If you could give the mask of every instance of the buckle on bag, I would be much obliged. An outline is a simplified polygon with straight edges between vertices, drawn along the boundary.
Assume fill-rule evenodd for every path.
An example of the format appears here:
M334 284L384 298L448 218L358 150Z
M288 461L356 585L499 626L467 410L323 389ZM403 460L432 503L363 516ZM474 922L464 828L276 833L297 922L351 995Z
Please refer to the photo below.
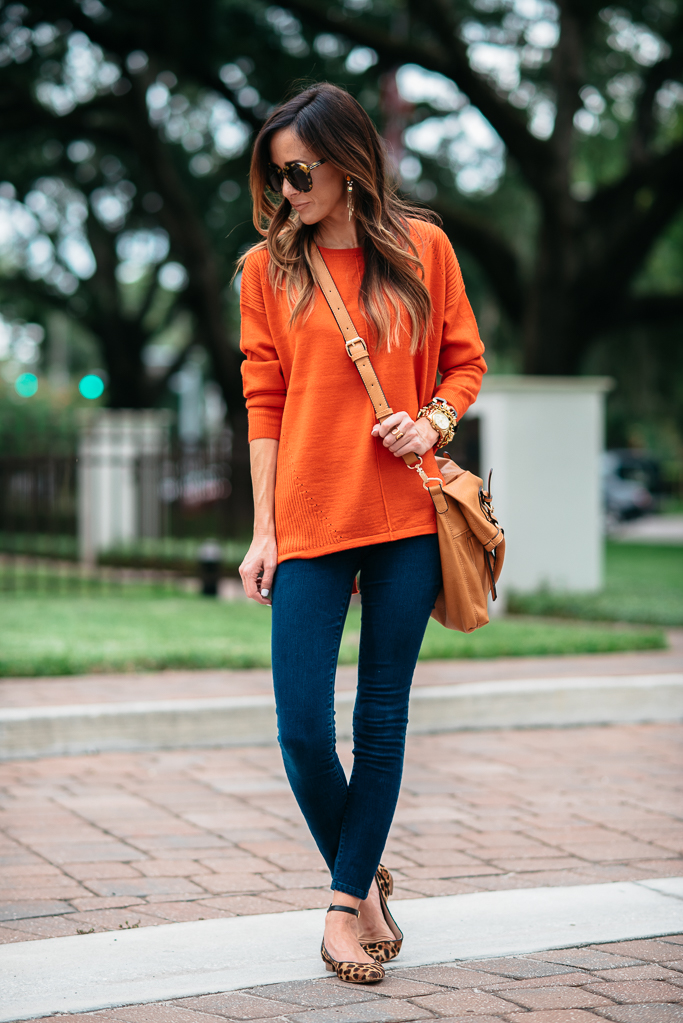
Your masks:
M428 477L424 474L423 483L423 487L426 491L430 489L428 485L431 482L438 484L443 493L442 485L443 481L440 477Z
M443 515L448 511L448 502L442 486L443 480L439 477L428 477L423 467L423 461L421 456L418 456L418 461L412 465L408 465L408 468L416 471L422 481L423 489L429 492L435 508L436 512ZM443 498L444 508L439 508L430 489L429 483L434 483L438 484L441 498Z
M367 346L364 340L359 337L357 337L345 342L345 346L348 356L352 357L349 345L362 344L363 350L367 352Z

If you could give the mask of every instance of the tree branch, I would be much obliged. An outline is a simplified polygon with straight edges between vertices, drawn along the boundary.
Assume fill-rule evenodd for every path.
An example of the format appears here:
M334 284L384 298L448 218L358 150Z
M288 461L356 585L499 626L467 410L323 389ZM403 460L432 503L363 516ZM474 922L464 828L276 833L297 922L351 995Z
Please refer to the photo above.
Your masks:
M627 326L643 324L648 326L654 324L661 325L683 320L683 293L677 294L652 294L631 297L622 302L612 318L612 325L617 326Z
M215 253L201 221L176 170L169 147L162 143L156 131L149 125L143 88L134 86L132 93L132 112L128 122L129 142L139 154L165 203L158 217L172 238L173 247L188 270L190 281L183 303L193 310L203 345L211 356L215 373L233 414L243 407L239 355L230 344L223 309L223 284Z
M554 127L550 142L555 152L554 172L556 195L568 198L572 163L571 159L574 140L573 118L581 103L579 92L581 85L581 70L583 45L580 21L570 0L560 0L560 36L553 55L551 73L555 89L556 103L556 114ZM570 211L574 207L566 206L565 213Z
M485 77L472 70L467 57L467 48L459 37L459 26L443 9L433 7L439 0L426 0L419 7L435 20L425 22L434 40L418 39L413 32L407 39L400 39L367 23L361 18L341 20L343 12L333 7L323 14L319 0L288 0L287 7L318 28L344 34L353 42L373 48L390 64L417 63L429 70L435 71L451 79L481 112L501 138L531 186L542 194L548 190L547 171L550 159L549 146L529 133L524 118L497 93ZM336 19L331 11L339 12Z
M502 308L514 325L519 326L522 322L525 292L521 277L518 258L510 246L485 223L465 210L440 202L433 206L442 218L444 230L454 244L462 244L480 264Z
M181 369L191 349L199 343L194 331L193 331L189 342L180 350L171 364L166 368L161 376L153 381L148 383L149 394L151 399L151 403L155 404L163 394L166 387L171 377Z
M178 72L178 79L187 73L197 81L226 98L234 105L241 119L257 131L263 121L255 115L253 109L242 105L238 98L238 90L232 90L211 69L206 57L213 47L211 27L200 22L195 4L188 5L187 29L196 37L191 44L183 31L175 40L169 30L164 31L166 22L152 22L136 18L134 28L129 28L124 19L115 17L105 20L94 20L86 16L77 4L73 4L70 11L70 21L96 44L122 58L133 49L142 49L158 63L157 71L162 68ZM57 21L63 16L60 3L47 0L40 11L34 11L33 22L42 21L50 17ZM151 23L154 27L152 32L144 33ZM134 18L137 12L131 12Z
M156 275L153 273L146 290L141 304L134 317L136 323L142 330L144 321L151 307L158 289L157 284ZM173 303L168 310L164 317L164 323L168 322L172 311L176 307ZM155 328L155 333L162 329L160 326Z
M118 285L116 277L116 270L117 260L115 250L114 241L110 233L100 225L92 212L87 219L87 228L88 240L95 257L95 271L91 279L90 290L96 303L99 307L99 316L107 320L117 317L118 307Z
M679 187L683 175L683 141L665 153L633 169L617 183L599 191L587 205L587 220L592 223L592 232L594 236L593 250L605 264L622 267L624 276L632 276L645 259L652 245L683 204L683 190Z
M683 68L683 11L678 17L668 38L671 48L669 56L653 65L644 76L643 87L637 104L635 121L630 144L630 157L633 167L647 162L651 158L650 146L655 130L654 102L657 93L666 80L679 77Z
M589 326L588 333L593 334L629 322L629 309L641 317L649 307L654 311L677 307L665 296L654 305L629 295L629 286L646 261L655 242L683 206L683 192L680 188L680 181L683 176L683 142L653 164L640 170L640 179L629 183L629 188L619 196L620 204L613 203L608 220L597 216L590 230L585 233L583 267L573 286L574 304L580 320ZM601 202L597 196L592 202Z
M0 296L3 296L8 303L17 298L28 299L40 306L59 311L68 311L69 297L52 290L41 280L29 279L20 274L9 277L0 277Z

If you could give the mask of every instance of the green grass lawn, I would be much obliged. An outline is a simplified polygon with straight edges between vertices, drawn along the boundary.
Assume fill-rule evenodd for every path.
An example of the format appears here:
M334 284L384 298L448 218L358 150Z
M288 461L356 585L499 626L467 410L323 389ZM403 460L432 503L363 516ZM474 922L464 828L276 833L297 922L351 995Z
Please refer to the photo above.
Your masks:
M194 596L158 597L134 591L127 597L0 596L0 676L77 674L98 671L150 670L167 668L262 667L269 666L270 610L253 604L217 602ZM569 654L662 648L667 644L662 630L595 624L506 618L468 635L450 632L431 620L421 652L422 659ZM355 663L360 625L360 609L354 605L350 612L341 648L341 663Z
M608 543L606 550L606 584L604 590L597 594L542 593L514 597L510 602L509 611L529 615L546 615L576 619L629 622L670 626L683 626L683 546L643 545Z
M27 592L0 595L0 675L46 675L163 668L264 667L269 665L270 610L252 604L215 602L192 595L178 595L131 583L124 594L74 595L31 595ZM513 614L469 635L449 632L431 620L422 648L421 659L556 655L664 648L667 642L660 626L683 625L683 547L608 544L606 558L606 588L601 594L539 594L512 599ZM341 663L356 662L361 610L354 606L349 614L341 650Z

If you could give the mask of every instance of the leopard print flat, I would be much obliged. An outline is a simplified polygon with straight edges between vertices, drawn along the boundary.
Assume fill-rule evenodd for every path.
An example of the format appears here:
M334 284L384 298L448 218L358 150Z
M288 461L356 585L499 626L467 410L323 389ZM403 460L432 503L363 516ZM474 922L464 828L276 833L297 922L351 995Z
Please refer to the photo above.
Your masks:
M321 947L321 956L329 973L334 971L339 979L346 982L358 984L365 984L376 983L384 979L385 971L379 962L369 963L335 961L327 950L323 939ZM358 917L359 911L347 906L335 905L330 905L328 912L333 911L347 912Z
M379 888L382 893L387 900L393 893L394 884L393 877L389 870L382 864L380 863L377 869L375 877Z
M380 902L385 920L394 937L393 939L381 939L376 941L359 939L363 949L379 963L387 962L396 957L402 949L403 934L388 908L386 900L393 891L393 877L387 868L380 864L376 873L375 878L379 890Z

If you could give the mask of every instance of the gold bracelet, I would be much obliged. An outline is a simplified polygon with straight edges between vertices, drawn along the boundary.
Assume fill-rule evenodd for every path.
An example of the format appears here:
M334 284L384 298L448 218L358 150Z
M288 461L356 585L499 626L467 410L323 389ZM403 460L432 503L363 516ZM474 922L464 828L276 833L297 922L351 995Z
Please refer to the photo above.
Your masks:
M439 436L439 440L436 446L436 450L441 449L452 441L458 426L456 410L446 403L444 399L434 398L428 404L419 410L417 418L426 417Z

